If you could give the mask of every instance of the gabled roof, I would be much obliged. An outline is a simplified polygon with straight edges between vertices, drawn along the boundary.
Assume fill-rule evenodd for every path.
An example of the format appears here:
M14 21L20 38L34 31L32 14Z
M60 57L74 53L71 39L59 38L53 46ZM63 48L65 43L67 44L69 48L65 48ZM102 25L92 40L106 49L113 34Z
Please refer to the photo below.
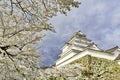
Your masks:
M116 60L120 60L120 54L114 59Z
M118 49L120 47L116 46L112 48L105 51L106 52L111 53Z
M78 35L79 36L86 37L86 35L80 31L76 32L75 32L71 38L71 39L76 36Z

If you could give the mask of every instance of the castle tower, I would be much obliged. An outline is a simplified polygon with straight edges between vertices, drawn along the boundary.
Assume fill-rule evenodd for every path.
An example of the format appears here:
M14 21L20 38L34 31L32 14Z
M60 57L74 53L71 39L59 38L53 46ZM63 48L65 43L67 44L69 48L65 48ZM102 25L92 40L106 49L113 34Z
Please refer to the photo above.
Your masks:
M74 33L72 37L70 39L62 48L62 54L61 52L60 57L56 62L56 66L62 64L63 63L75 55L85 50L85 49L89 49L100 50L96 45L97 44L95 44L90 40L86 38L86 35L79 31L79 32Z

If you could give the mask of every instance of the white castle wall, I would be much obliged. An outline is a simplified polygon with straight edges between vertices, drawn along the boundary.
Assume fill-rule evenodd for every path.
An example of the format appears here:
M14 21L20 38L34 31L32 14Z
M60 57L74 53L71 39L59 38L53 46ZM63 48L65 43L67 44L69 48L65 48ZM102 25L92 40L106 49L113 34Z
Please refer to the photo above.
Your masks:
M60 60L62 61L57 62L56 66L59 67L61 67L74 61L87 55L91 55L92 56L106 59L111 60L113 60L117 57L113 55L113 56L107 53L100 52L98 51L90 50L86 50L78 54L70 59L66 61L61 64L57 65L59 63L65 60L66 59Z
M68 50L68 46L67 46L61 51L64 52Z
M75 55L77 53L72 52L63 58L62 59L60 58L61 59L57 61L56 64L57 65L61 63Z

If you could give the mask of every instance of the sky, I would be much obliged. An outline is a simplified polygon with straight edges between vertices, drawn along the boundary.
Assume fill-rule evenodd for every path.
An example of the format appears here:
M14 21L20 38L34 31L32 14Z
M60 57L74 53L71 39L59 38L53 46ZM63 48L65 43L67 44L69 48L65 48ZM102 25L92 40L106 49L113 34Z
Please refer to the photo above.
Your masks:
M59 14L58 15L58 16L52 18L50 21L55 29L56 31L56 33L50 32L49 31L47 32L46 33L47 36L41 41L40 45L41 47L40 52L42 55L42 57L40 65L49 65L49 66L55 63L55 62L59 57L60 52L61 54L61 48L70 38L75 32L80 31L87 35L87 38L91 40L98 45L98 47L104 50L117 46L119 46L120 48L120 0L77 0L82 3L79 7L80 8L71 8L73 9L69 12L68 12L67 16Z

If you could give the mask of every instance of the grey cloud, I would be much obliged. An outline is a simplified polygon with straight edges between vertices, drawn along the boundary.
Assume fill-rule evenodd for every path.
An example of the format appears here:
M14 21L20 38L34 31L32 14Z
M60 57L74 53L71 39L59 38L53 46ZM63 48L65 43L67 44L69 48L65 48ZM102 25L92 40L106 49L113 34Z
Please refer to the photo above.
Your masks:
M60 14L56 17L52 18L50 21L53 25L57 33L46 32L47 36L46 37L41 43L40 45L42 46L41 50L40 50L43 55L44 59L43 60L43 64L49 64L49 65L54 63L55 61L59 56L57 56L61 53L60 48L65 44L63 43L67 42L73 33L78 31L80 30L87 35L87 37L95 42L100 48L105 49L112 47L116 45L120 46L120 9L119 11L120 5L120 0L81 0L82 3L78 9L74 8L69 12L67 16L61 15Z

